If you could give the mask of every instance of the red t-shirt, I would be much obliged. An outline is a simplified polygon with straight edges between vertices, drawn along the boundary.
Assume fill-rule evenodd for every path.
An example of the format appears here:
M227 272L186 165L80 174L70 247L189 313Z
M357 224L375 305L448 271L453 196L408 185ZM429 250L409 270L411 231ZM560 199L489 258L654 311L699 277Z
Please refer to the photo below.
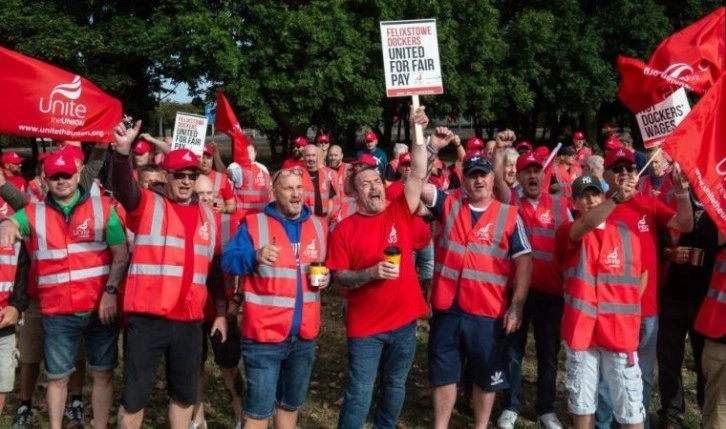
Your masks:
M658 275L658 233L659 227L664 229L675 213L673 209L651 195L636 192L634 198L617 206L608 218L608 222L624 222L630 230L639 236L641 243L641 258L643 270L648 272L648 280L641 304L643 317L658 315L657 291Z
M12 176L7 175L3 169L3 174L5 175L6 181L12 184L13 185L22 192L25 192L27 189L27 183L25 179L21 176L18 175Z
M381 280L373 281L357 289L347 291L348 306L347 315L347 334L349 338L370 336L402 327L427 313L428 309L420 287L413 260L412 233L412 223L414 216L410 211L405 197L401 196L390 204L383 212L373 216L368 216L357 213L344 219L335 227L329 239L326 266L333 271L341 271L346 270L359 271L370 267L384 259L384 249L389 246L398 246L402 252L399 278L394 280Z
M431 231L431 226L423 220L423 218L419 216L414 216L413 225L413 249L416 251L423 249L431 243L432 236ZM386 197L387 201L391 202L401 197L404 193L404 183L400 181L394 182L386 188Z

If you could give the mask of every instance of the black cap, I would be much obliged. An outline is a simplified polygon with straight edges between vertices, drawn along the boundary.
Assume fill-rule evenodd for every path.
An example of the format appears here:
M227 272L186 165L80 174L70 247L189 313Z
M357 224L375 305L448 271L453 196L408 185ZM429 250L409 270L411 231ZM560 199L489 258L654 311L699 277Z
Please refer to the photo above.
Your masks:
M490 173L492 169L491 163L484 157L479 154L480 153L475 153L465 158L463 165L463 172L464 176L468 176L477 171L480 171L486 174Z
M577 198L581 197L587 189L596 189L599 193L603 193L602 185L601 184L600 179L593 175L585 175L580 177L579 177L573 182L572 189L572 197Z

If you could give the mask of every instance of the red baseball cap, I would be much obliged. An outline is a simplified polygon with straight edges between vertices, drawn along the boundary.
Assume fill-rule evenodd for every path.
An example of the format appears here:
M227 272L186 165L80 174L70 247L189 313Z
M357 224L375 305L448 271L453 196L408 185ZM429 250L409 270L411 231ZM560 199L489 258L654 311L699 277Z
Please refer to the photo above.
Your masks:
M323 134L321 133L316 136L316 143L329 143L330 141L330 136L327 134Z
M306 138L301 136L299 137L297 137L294 141L294 143L296 146L303 147L307 146L308 142Z
M528 142L526 141L522 141L514 145L514 149L518 151L519 153L520 151L527 152L531 152L533 149L532 145Z
M530 152L525 153L521 154L517 159L516 164L516 170L519 171L523 170L533 165L540 167L543 167L543 162L541 157L535 152Z
M609 151L612 151L620 149L624 147L624 145L615 137L610 137L605 143L605 149Z
M536 148L533 152L537 154L540 158L544 160L545 159L549 156L550 152L548 147L543 145Z
M351 164L362 164L368 167L373 167L373 168L377 167L378 163L376 158L370 154L366 153L362 153L357 160L351 162Z
M364 136L366 142L370 142L377 141L378 139L377 135L373 132L369 130L368 132L367 130Z
M212 156L214 152L214 149L212 145L211 144L207 144L204 146L203 153L205 155L207 155Z
M575 133L574 131L573 138L575 140L584 140L585 138L584 133L583 133L580 131L576 131Z
M609 169L616 164L622 162L626 162L631 164L635 164L635 158L633 153L623 148L619 148L621 149L609 151L606 156L604 162L604 168Z
M410 164L411 162L411 156L410 152L402 153L399 159L399 165L404 164Z
M82 149L78 146L76 146L71 144L67 144L62 147L61 151L69 155L75 160L77 160L84 164L85 161L85 157Z
M150 143L145 140L140 139L137 143L133 150L134 153L138 155L142 155L147 153L151 151L152 147Z
M66 174L72 176L78 172L78 168L76 165L75 160L71 154L62 150L52 154L46 158L43 164L43 170L46 178L51 178L58 174Z
M12 151L10 152L3 153L1 159L0 157L0 162L3 164L20 164L22 163L24 159L17 154L16 152Z
M164 161L164 168L168 171L179 171L187 169L199 170L198 162L198 158L191 150L182 148L173 150L168 153Z
M465 145L465 150L469 151L477 149L482 149L486 146L483 140L477 137L473 137L469 139L468 139Z

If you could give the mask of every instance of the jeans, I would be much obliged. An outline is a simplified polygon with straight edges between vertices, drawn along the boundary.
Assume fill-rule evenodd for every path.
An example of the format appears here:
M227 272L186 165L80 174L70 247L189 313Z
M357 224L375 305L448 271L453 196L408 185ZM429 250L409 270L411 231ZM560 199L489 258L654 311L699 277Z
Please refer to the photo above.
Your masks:
M376 376L380 373L380 395L374 418L374 429L395 428L404 402L406 380L416 352L416 323L413 322L395 330L362 338L352 338L348 340L349 367L346 391L339 417L338 429L357 429L363 427L371 405Z
M557 369L558 364L557 357L560 347L560 329L564 303L562 297L549 294L530 289L524 308L522 325L510 338L508 352L510 389L505 392L503 400L503 408L519 413L521 408L520 395L522 372L522 362L526 348L529 324L533 323L537 362L537 398L536 409L538 415L553 413L556 393Z
M650 400L654 382L654 372L656 360L656 346L658 335L658 322L659 316L642 317L640 327L640 341L638 349L638 360L642 374L643 390L643 404L646 415L644 426L645 429L650 429L649 408ZM606 383L600 382L598 392L598 405L596 415L596 427L599 429L608 429L611 427L613 415L612 406L612 401Z
M664 294L660 298L661 313L659 323L657 354L661 407L659 411L660 421L665 421L679 428L683 426L683 417L685 409L682 369L685 353L687 334L690 339L697 380L697 403L699 408L703 408L705 382L701 362L704 343L704 337L692 328L702 302L690 302L674 298Z
M247 381L247 393L243 407L244 414L254 419L265 419L273 416L276 411L276 406L289 411L296 411L302 408L308 390L316 348L316 340L306 340L296 336L290 336L280 343L264 343L243 339L242 346L242 353L244 360L245 377Z

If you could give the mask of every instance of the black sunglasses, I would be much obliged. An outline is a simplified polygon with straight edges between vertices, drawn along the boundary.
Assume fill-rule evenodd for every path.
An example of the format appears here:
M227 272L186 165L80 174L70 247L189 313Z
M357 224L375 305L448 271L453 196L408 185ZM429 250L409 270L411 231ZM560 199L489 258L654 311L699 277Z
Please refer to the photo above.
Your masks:
M627 171L629 173L635 172L637 168L636 165L632 164L626 165L628 164L622 164L611 167L611 169L614 173L619 174L623 172L623 171Z
M199 173L194 173L174 172L169 173L172 175L175 180L182 180L186 178L187 179L191 181L196 181L199 176Z
M62 173L60 173L48 178L48 180L53 181L57 181L61 179L68 180L70 180L73 176L68 174Z

